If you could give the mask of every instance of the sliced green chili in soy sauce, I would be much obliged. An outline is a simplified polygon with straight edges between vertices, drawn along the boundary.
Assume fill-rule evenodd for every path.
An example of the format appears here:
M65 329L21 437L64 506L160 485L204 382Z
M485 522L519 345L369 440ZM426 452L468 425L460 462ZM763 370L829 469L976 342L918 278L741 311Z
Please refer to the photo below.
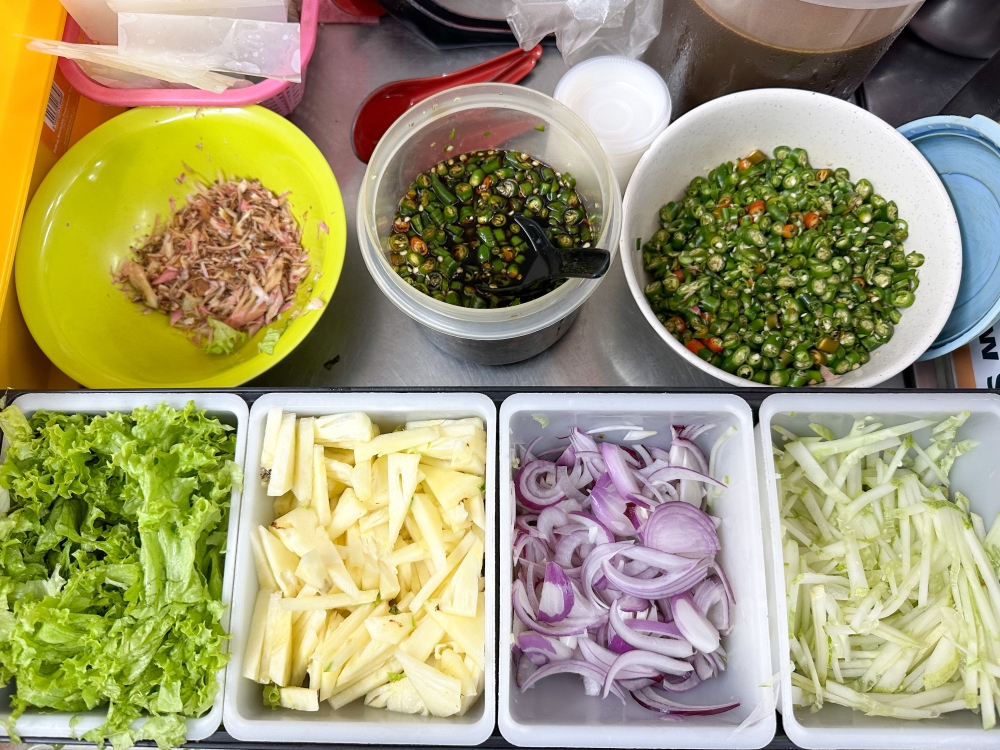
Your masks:
M646 298L662 324L693 353L728 372L764 385L799 387L850 372L869 361L871 352L891 339L904 309L912 305L919 282L916 269L924 263L923 255L903 250L909 231L894 202L879 196L866 178L852 183L847 169L813 168L804 149L778 146L772 159L758 150L738 162L722 164L706 176L693 179L681 201L668 203L660 209L660 229L642 247L644 268L655 279L645 287Z
M530 292L514 299L480 294L476 286L504 287L520 280L526 242L520 235L520 227L509 218L516 213L541 220L556 248L590 247L594 239L590 216L575 188L576 180L568 173L561 173L525 153L499 150L481 150L449 158L417 177L400 201L389 239L389 262L397 273L417 290L443 302L473 308L495 308L518 304L547 294L563 282L557 281L539 286Z

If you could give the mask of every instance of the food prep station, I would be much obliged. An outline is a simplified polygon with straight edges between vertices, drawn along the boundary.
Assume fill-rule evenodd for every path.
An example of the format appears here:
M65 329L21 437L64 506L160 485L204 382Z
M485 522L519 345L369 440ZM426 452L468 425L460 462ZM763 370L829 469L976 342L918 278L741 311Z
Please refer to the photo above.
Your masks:
M373 23L333 23L319 26L304 96L288 119L310 139L334 172L342 201L347 250L336 288L314 326L274 365L241 387L50 391L15 386L5 400L22 408L93 414L165 402L177 408L189 400L236 429L235 460L246 473L245 484L232 494L223 594L232 656L211 711L188 724L188 747L225 749L263 744L292 748L385 746L544 747L814 748L991 747L993 734L981 730L978 716L966 711L911 725L834 706L817 713L792 705L791 686L779 664L789 638L781 565L782 548L771 424L804 435L813 420L844 436L852 419L875 415L890 426L925 417L941 420L967 409L971 414L966 435L980 441L974 457L959 458L952 480L989 524L1000 507L990 492L1000 415L1000 396L959 389L951 354L914 363L862 391L724 387L708 368L684 360L652 326L656 317L641 311L635 287L619 251L606 275L555 344L529 359L511 364L483 364L438 350L422 326L396 308L364 257L358 201L364 199L366 168L351 150L352 114L374 88L401 78L438 75L488 60L509 47L487 44L445 51L434 49L392 16ZM489 447L485 485L486 670L484 694L465 717L424 721L356 705L343 711L304 714L261 707L257 686L240 675L257 587L248 534L275 517L258 478L268 406L311 416L360 411L387 425L418 419L482 418ZM718 471L731 486L710 506L720 519L721 563L727 567L736 595L737 630L725 637L731 668L695 691L695 702L741 701L734 712L664 721L639 707L585 698L577 678L562 675L521 693L511 656L511 550L515 513L514 479L522 448L537 438L543 452L563 444L570 427L584 430L620 421L654 432L649 444L668 449L671 424L711 423L714 430L696 441L706 456L723 429L736 428ZM949 113L972 116L984 105L953 99L985 62L941 52L904 30L850 100L893 127L951 108ZM36 713L20 719L26 743L75 744L68 716ZM550 45L520 85L551 96L569 68ZM702 171L682 170L680 185L719 162L713 156ZM78 728L96 726L100 719L87 717Z

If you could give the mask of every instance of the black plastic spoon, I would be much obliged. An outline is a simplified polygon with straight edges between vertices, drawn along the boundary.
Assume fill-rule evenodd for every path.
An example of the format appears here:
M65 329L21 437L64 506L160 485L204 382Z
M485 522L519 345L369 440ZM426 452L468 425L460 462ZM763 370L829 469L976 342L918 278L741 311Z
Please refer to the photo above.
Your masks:
M596 279L601 277L608 271L611 261L611 253L603 249L578 248L560 249L552 245L542 225L533 219L517 213L510 218L521 228L527 247L518 249L526 258L519 266L522 278L516 283L496 288L479 284L476 289L483 294L501 297L518 296L540 282L570 278Z

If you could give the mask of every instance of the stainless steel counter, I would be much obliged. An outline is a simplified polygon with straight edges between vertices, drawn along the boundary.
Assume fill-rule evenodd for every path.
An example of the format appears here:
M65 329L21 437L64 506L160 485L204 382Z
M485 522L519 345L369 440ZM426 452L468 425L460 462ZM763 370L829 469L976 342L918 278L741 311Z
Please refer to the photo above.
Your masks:
M392 19L385 16L378 25L321 25L316 50L309 66L305 96L291 119L315 142L331 164L344 196L348 237L345 267L334 297L313 332L296 351L251 385L297 387L398 386L471 386L488 389L515 386L619 386L714 387L721 382L691 366L668 349L642 317L629 292L620 262L616 262L567 335L550 350L524 363L498 367L475 365L439 352L424 339L419 326L392 306L371 280L358 249L355 227L356 198L366 167L351 152L350 132L354 114L362 100L375 88L395 79L441 74L479 62L506 50L498 47L441 52L431 48ZM551 94L566 68L557 50L548 46L536 69L521 84ZM885 387L903 387L903 375L885 383ZM921 386L947 385L923 378Z

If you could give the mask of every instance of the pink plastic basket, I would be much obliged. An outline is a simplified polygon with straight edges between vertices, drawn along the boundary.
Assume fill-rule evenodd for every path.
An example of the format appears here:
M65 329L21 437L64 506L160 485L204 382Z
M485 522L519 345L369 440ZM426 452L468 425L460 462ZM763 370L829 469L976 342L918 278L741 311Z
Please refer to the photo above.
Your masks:
M103 86L87 76L75 61L60 57L58 66L72 86L84 96L99 103L119 107L152 106L242 106L258 103L284 116L288 116L301 100L304 91L306 68L315 47L319 0L303 0L300 21L300 44L302 83L268 80L242 88L228 90L218 94L196 89L119 89ZM62 41L74 43L79 40L80 28L71 16L67 16Z

